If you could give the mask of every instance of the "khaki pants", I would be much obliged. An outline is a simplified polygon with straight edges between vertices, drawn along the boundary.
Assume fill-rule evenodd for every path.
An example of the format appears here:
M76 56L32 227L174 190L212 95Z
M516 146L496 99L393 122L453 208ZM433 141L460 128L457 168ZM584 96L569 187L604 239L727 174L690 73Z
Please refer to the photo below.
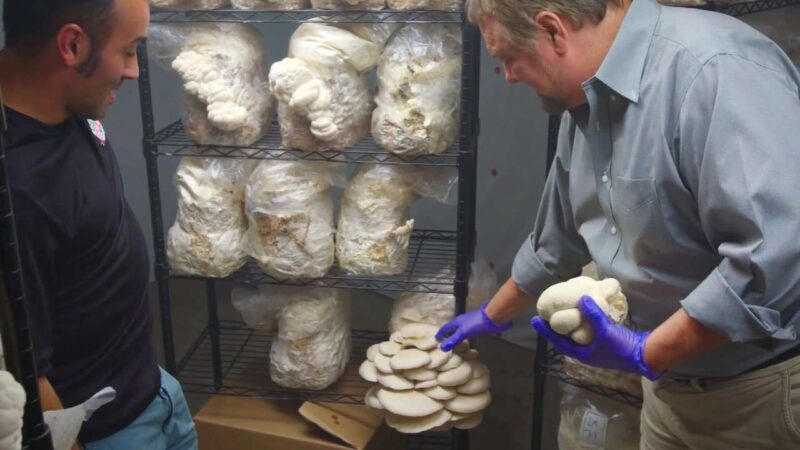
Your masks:
M641 416L641 450L664 450L681 449L704 450L781 450L800 449L800 356L772 366L736 377L687 381L667 380L650 381L643 379L644 400Z

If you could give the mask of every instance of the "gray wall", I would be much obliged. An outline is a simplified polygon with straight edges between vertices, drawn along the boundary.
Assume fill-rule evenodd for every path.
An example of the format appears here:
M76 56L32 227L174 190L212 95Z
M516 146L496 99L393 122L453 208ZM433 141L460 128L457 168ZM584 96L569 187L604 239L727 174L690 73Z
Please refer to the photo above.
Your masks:
M547 119L531 89L522 85L508 86L498 65L485 51L482 55L480 112L481 122L478 192L478 255L493 263L501 282L508 277L514 254L531 227L544 180L545 149ZM116 101L104 123L120 162L128 199L146 233L152 256L152 242L146 172L141 145L142 132L137 82L128 82L121 89ZM157 129L181 117L180 84L175 76L151 60L151 78L155 102L155 114ZM413 214L419 221L421 227L452 227L455 209L422 200L414 207ZM162 158L159 165L165 226L169 227L174 219L176 199L172 179L178 159ZM265 37L270 62L285 57L288 39L296 26L286 24L259 25ZM516 330L510 334L513 341L531 345L533 337L523 319Z

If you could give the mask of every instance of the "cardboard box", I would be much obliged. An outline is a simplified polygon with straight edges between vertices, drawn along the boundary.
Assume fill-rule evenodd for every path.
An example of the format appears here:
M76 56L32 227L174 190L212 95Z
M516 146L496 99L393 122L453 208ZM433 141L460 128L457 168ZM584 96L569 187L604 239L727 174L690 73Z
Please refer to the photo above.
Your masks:
M382 416L362 405L319 403L306 402L301 405L296 402L270 401L259 398L216 395L195 415L200 450L243 450L260 449L285 450L399 450L405 447L404 436L384 425Z

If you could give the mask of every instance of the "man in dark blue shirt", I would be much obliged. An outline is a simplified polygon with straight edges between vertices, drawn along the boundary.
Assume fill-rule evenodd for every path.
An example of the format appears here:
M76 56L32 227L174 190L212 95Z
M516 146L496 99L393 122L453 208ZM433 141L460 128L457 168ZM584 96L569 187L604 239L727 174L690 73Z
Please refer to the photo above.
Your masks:
M84 425L78 441L87 449L196 449L195 430L178 382L158 367L152 341L152 320L147 297L149 265L143 233L125 198L118 164L99 119L103 118L122 82L138 78L137 47L145 39L149 18L148 0L5 0L3 14L7 47L0 52L0 83L6 99L9 130L7 138L7 168L15 210L29 316L43 410L53 410L80 404L107 385L117 390L116 400L104 407Z

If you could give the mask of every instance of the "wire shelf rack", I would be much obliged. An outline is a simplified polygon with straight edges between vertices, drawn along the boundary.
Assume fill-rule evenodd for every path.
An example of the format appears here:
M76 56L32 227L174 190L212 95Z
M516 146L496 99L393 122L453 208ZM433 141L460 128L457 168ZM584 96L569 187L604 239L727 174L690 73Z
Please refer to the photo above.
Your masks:
M637 408L641 407L642 402L642 398L623 391L612 389L585 381L574 377L568 374L564 367L563 356L553 349L549 349L547 354L546 375L565 383L606 397Z
M336 403L362 404L364 395L371 384L358 377L358 366L365 357L367 346L385 339L386 333L355 330L351 331L352 341L351 357L343 376L332 386L322 391L284 388L272 382L269 376L269 356L273 335L249 329L243 322L229 321L219 321L222 374L222 384L216 387L213 375L213 357L210 337L208 328L204 329L178 365L179 375L184 391L191 393L260 397L274 400L303 401L309 400Z
M280 128L277 122L273 123L268 134L251 146L207 146L199 145L187 136L183 123L179 120L160 130L150 142L155 145L156 156L196 156L283 160L333 161L343 162L393 164L453 167L457 167L459 152L457 145L438 155L397 156L379 147L371 135L367 135L362 141L345 150L324 151L306 151L283 148L281 142Z
M399 275L380 277L368 277L348 275L336 264L325 277L311 280L278 280L268 275L253 261L248 262L245 266L227 279L234 282L248 284L276 284L302 286L312 286L396 292L417 292L450 294L454 292L455 275L444 276L439 273L443 268L453 264L456 256L456 233L447 231L423 230L415 230L412 235L408 249L409 259L406 271ZM189 275L172 274L172 278L191 279L208 279Z
M708 8L719 12L733 16L741 16L754 13L762 12L774 9L782 8L794 5L800 5L800 0L759 0L733 4L720 4L716 2L709 2Z
M372 344L386 339L387 335L383 332L351 330L352 347L350 360L341 378L331 386L321 391L298 389L289 389L276 385L269 377L269 357L273 334L256 331L237 321L219 321L222 374L222 383L215 386L213 372L213 352L208 328L204 329L179 364L179 376L184 392L210 395L214 394L256 397L274 400L299 402L310 401L351 404L363 404L364 395L372 385L358 376L358 368L366 353L366 349ZM452 438L449 432L410 435L406 438L406 450L434 450L451 448Z
M385 10L370 11L360 10L339 11L335 10L309 10L277 11L254 11L231 9L206 10L168 10L154 9L151 13L151 23L219 22L254 23L298 23L312 21L331 23L441 23L460 24L464 23L464 16L462 11Z

